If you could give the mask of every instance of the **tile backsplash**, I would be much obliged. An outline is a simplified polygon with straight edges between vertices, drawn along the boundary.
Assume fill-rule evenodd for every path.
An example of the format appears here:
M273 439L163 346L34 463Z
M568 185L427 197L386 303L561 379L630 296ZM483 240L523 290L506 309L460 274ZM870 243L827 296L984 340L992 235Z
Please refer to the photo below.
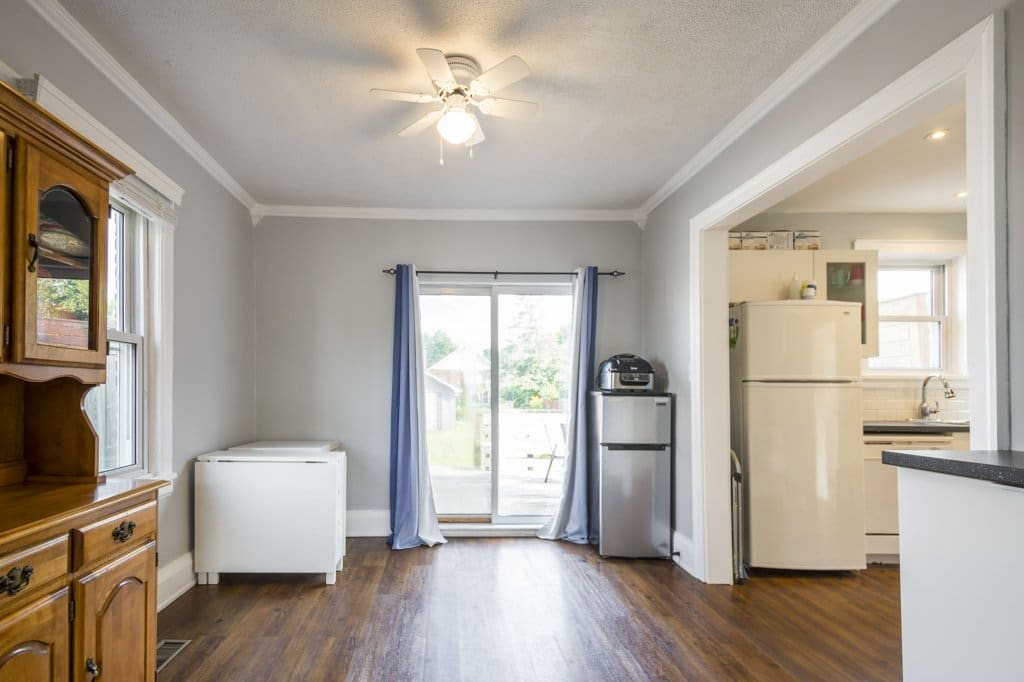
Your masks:
M864 421L900 421L919 416L921 380L909 380L905 383L888 381L879 385L872 385L870 379L866 379L863 395ZM950 399L944 398L941 382L933 380L929 384L927 395L929 401L938 401L941 410L938 414L939 419L953 421L969 421L969 391L966 385L953 385L957 397Z

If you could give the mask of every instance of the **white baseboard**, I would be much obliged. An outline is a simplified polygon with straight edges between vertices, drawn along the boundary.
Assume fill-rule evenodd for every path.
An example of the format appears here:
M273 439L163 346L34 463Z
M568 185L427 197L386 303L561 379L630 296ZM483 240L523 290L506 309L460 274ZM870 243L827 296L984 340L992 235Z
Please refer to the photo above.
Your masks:
M695 577L699 577L697 574L695 565L693 564L694 554L693 539L686 537L677 531L673 531L673 553L672 560L684 570Z
M390 533L390 513L388 509L359 509L347 511L347 537L387 537Z
M190 589L196 584L196 578L193 567L193 554L189 552L158 568L157 597L157 607L158 613Z

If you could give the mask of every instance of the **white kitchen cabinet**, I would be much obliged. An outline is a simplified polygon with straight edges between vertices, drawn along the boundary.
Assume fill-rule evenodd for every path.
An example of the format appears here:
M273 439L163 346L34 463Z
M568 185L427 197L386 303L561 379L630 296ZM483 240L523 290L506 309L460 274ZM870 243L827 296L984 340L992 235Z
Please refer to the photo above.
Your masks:
M878 256L876 251L836 250L813 251L814 265L814 278L818 287L818 298L830 300L862 303L861 321L862 335L862 357L873 357L878 355L878 295L877 288Z
M899 526L897 468L881 462L883 450L930 450L953 449L953 437L947 435L889 434L864 434L864 477L866 553L871 560L892 561L899 556Z
M855 302L862 304L862 357L870 357L878 355L878 301L877 287L878 257L876 251L858 250L829 250L807 251L785 250L731 250L729 254L729 303L789 299L790 287L794 274L801 282L816 281L819 299Z
M730 282L729 301L735 303L750 301L785 300L789 298L790 284L795 274L800 281L808 281L814 279L814 251L792 251L784 250L772 251L734 250L729 253Z

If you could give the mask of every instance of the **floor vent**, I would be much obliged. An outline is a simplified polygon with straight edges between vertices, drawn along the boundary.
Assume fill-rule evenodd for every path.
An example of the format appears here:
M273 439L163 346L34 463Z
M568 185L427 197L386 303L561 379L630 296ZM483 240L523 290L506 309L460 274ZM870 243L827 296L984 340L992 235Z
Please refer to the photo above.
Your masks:
M165 639L159 641L157 645L156 666L156 672L159 673L178 654L189 644L191 640L181 640Z

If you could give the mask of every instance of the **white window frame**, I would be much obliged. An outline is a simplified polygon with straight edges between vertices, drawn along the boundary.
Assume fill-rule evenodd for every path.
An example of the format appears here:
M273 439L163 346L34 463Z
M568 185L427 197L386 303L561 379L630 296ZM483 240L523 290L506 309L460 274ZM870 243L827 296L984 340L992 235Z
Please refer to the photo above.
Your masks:
M108 328L106 332L108 342L134 345L134 372L133 381L135 392L132 408L133 443L135 447L135 463L99 472L110 477L132 477L149 472L145 435L146 431L145 405L146 387L145 361L146 357L144 332L146 313L141 289L145 285L146 221L139 213L120 201L111 200L110 207L124 216L121 248L116 251L122 256L121 286L123 301L123 308L120 314L121 324L127 331Z
M177 220L174 204L137 177L131 176L111 184L110 191L111 203L126 206L138 222L141 252L136 273L139 279L133 289L141 298L136 303L143 313L138 328L142 336L141 356L137 366L140 373L139 384L142 388L139 408L141 415L137 427L141 440L141 466L128 471L116 470L107 474L110 478L143 479L160 479L172 482L160 490L161 498L170 495L177 475L173 465L173 238Z
M855 240L855 250L876 250L879 257L879 269L901 267L942 268L941 300L936 301L940 314L928 316L909 316L887 317L879 315L879 322L890 320L939 321L942 329L940 356L940 368L922 369L870 368L867 359L862 362L863 375L866 380L903 379L922 379L931 374L940 373L962 386L966 386L967 365L966 264L966 240Z

